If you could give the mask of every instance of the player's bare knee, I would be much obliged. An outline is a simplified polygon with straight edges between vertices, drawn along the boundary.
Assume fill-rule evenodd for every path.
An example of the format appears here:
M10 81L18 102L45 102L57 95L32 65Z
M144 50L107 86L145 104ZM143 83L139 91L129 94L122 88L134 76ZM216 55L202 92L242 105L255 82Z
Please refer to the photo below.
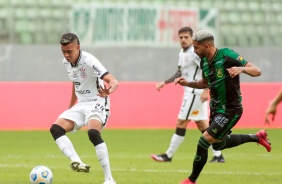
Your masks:
M50 127L50 131L54 139L55 140L64 135L65 135L66 131L65 129L60 126L56 124L54 124Z
M94 144L92 145L96 146L104 142L102 138L101 139L101 135L99 131L95 129L92 129L88 130L88 132L89 140Z
M187 125L189 122L189 120L182 120L178 119L177 122L176 126L178 127L176 128L180 128L184 129L185 128L186 130Z

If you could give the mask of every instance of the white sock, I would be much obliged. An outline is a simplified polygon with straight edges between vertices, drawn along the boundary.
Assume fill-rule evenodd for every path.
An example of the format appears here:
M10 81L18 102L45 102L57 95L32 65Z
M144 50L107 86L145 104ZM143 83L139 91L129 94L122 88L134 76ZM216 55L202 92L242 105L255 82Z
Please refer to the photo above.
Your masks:
M104 171L105 179L106 180L113 180L113 178L111 172L109 159L107 146L106 146L105 142L104 142L96 146L95 147L97 156L100 163Z
M76 161L82 163L81 159L80 158L76 152L73 146L73 145L70 140L66 135L64 135L62 136L55 141L59 148L62 152L63 153L72 161Z
M170 159L176 151L177 149L181 144L184 140L185 137L184 136L180 136L176 134L173 134L168 150L166 152L167 155Z
M212 151L214 156L219 157L221 155L221 151L217 151L213 149L212 145L211 144L210 148Z

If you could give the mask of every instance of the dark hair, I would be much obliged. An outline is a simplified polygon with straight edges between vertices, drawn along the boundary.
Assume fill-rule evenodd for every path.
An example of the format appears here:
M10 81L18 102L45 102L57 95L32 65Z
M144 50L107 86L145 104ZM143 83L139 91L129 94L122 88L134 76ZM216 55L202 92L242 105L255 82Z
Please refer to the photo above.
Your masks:
M183 28L179 29L178 34L186 32L189 32L191 36L193 36L193 32L192 28L188 27L181 27Z
M66 33L64 34L63 34L60 40L60 44L65 45L67 45L74 42L74 41L78 41L77 42L79 46L80 44L79 40L76 34L72 33Z

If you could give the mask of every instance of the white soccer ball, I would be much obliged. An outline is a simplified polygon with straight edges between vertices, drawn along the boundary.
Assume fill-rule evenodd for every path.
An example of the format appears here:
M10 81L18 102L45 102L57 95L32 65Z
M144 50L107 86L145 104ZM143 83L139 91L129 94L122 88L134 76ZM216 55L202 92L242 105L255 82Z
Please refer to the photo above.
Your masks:
M37 167L33 168L30 174L30 183L33 184L51 184L53 179L53 175L51 171L48 167L44 166L35 166Z

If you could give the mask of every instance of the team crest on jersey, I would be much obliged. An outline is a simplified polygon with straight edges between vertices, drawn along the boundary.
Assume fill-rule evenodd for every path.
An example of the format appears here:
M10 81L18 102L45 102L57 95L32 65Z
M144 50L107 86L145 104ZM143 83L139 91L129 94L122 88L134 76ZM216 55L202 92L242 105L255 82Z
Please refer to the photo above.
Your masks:
M87 69L84 68L82 68L80 69L81 75L82 78L86 78L87 76L86 72L84 71Z
M218 68L217 70L216 68L216 73L217 77L221 78L222 76L223 78L223 73L222 68Z

